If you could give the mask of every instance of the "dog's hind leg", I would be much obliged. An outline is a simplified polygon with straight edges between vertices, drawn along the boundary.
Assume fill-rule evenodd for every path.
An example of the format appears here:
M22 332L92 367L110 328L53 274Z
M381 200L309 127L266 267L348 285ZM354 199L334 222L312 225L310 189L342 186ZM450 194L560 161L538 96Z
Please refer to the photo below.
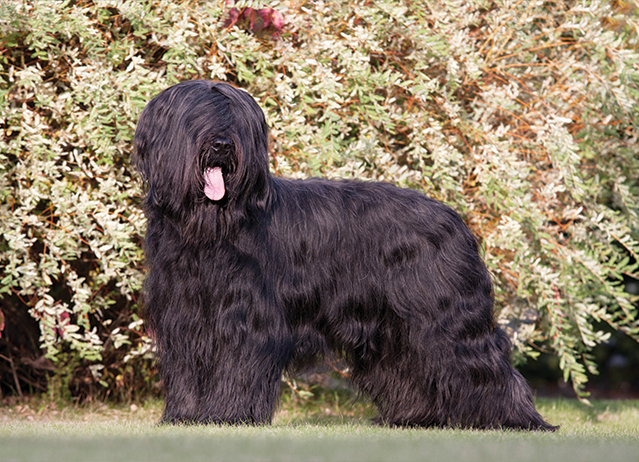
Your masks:
M447 315L442 315L433 324L406 323L408 343L395 357L380 361L358 378L378 406L381 420L385 424L405 426L441 426L471 428L502 428L553 430L535 410L530 389L523 378L510 364L510 344L505 332L491 324L492 318L482 319L482 314L461 304L457 309L449 308L454 320Z
M476 278L467 278L454 287L439 281L435 287L431 279L407 283L398 271L394 273L395 282L402 282L386 292L385 302L378 307L385 315L378 318L374 355L352 354L353 381L378 405L380 421L390 425L413 426L446 426L470 428L509 428L550 430L554 428L545 422L534 408L531 391L523 378L512 366L510 360L510 343L506 334L495 324L492 308L491 284L487 273L476 271Z
M485 428L506 428L540 430L551 430L555 428L544 421L534 408L531 391L523 378L512 366L509 360L510 344L504 332L497 328L473 339L467 337L451 341L449 333L443 335L435 329L426 329L411 335L411 345L406 345L393 354L381 356L378 362L353 366L353 382L364 392L369 395L378 408L379 414L378 421L386 425L436 427ZM421 347L413 343L421 337Z
M523 378L510 363L511 347L508 337L496 324L493 312L492 280L479 256L477 245L472 235L463 225L459 217L443 209L424 229L426 243L414 254L414 258L401 264L389 265L384 285L388 309L396 316L386 316L379 330L392 328L398 333L393 336L380 336L380 359L369 371L362 367L364 377L371 376L363 383L379 406L381 421L397 425L442 426L485 428L553 429L535 410L530 389ZM392 349L388 343L401 346Z
M492 326L487 329L480 329L477 323L465 324L461 322L448 327L447 335L439 336L440 342L429 342L428 349L435 352L434 358L439 367L435 371L432 367L425 387L433 399L438 421L445 425L472 428L508 428L528 430L554 430L554 427L546 423L535 409L531 390L521 375L511 364L510 358L511 346L507 335L498 327ZM476 313L471 310L466 316L469 321Z

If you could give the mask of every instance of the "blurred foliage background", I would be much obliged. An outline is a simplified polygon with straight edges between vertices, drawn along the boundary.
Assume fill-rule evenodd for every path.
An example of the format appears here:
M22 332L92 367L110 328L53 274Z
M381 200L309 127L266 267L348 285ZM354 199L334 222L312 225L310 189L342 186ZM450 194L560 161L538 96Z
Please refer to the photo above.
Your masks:
M624 344L623 365L636 364L639 227L639 99L638 8L626 0L567 0L516 2L508 0L394 1L259 1L77 0L1 0L0 11L0 396L45 393L53 398L136 400L159 391L152 360L152 342L145 333L139 290L145 273L141 245L146 223L140 207L141 185L130 164L131 142L139 113L150 99L172 83L195 78L224 80L246 89L258 100L271 127L272 172L291 177L325 176L387 181L419 190L458 209L478 237L495 281L497 320L512 338L516 363L535 377L544 376L539 367L567 381L584 398L587 380L610 365L611 351Z

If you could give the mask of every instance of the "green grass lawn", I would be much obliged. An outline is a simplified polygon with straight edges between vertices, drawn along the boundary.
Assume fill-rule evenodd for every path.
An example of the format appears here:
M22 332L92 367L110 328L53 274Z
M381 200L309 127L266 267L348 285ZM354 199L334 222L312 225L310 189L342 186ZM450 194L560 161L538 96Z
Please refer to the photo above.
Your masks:
M581 461L639 461L639 401L595 401L590 408L574 400L557 399L537 401L539 410L549 422L561 425L561 430L554 434L528 432L391 429L374 426L369 421L373 409L365 404L342 401L336 393L332 398L305 402L285 396L282 407L271 426L257 427L194 426L185 427L157 426L162 404L152 403L129 407L111 407L100 405L84 407L56 407L44 402L0 407L0 461L214 461L449 461Z

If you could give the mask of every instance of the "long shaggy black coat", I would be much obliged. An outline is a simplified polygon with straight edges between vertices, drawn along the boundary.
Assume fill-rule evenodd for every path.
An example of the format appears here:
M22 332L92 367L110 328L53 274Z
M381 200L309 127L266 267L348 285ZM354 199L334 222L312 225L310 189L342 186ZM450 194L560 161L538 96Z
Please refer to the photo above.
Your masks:
M510 341L494 321L491 277L481 260L475 238L451 208L422 194L383 183L315 179L291 180L270 176L268 161L268 131L262 111L248 93L221 82L189 81L170 87L150 102L141 115L135 138L135 162L147 186L145 205L148 221L145 248L148 269L145 292L149 325L156 340L166 400L164 422L269 423L278 402L282 371L306 366L324 358L338 358L349 363L353 384L379 407L379 421L388 425L445 426L488 428L553 429L536 413L530 390L522 376L510 365Z

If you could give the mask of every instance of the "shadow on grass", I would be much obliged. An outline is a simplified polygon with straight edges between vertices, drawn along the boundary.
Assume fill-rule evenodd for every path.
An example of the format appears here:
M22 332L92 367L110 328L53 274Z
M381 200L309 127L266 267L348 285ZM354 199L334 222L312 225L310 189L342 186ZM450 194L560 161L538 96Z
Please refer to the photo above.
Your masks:
M328 388L318 384L299 383L292 381L282 388L281 403L274 417L273 423L291 425L335 425L352 424L369 425L377 413L375 406L366 398L360 395L355 391L344 386L337 388Z

